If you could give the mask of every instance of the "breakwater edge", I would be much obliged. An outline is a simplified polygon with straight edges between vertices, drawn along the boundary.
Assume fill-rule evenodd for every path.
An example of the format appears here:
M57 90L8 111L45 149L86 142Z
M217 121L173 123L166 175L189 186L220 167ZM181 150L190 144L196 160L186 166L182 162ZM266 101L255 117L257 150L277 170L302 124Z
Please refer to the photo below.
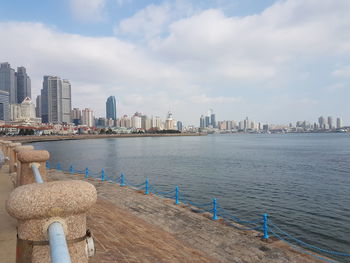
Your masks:
M285 230L306 241L321 247L349 252L350 242L347 234L350 230L348 219L350 212L348 208L349 196L345 193L349 192L349 138L347 134L289 134L287 135L230 135L190 137L152 138L117 140L112 139L69 142L35 143L36 147L47 147L52 153L52 162L61 162L62 166L69 167L73 159L77 167L89 167L95 170L105 169L106 173L118 175L123 172L133 181L140 182L147 178L165 191L171 190L178 184L192 201L198 202L216 197L222 206L241 217L258 216L266 212L275 218L278 224L283 224Z

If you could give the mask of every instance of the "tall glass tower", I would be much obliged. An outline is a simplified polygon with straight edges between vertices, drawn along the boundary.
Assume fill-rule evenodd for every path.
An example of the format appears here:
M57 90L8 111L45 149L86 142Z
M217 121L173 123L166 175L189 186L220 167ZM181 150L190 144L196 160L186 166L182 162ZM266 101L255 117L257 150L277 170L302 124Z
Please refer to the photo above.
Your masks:
M111 119L115 120L117 119L116 104L116 100L114 96L109 96L106 102L106 117L107 119Z

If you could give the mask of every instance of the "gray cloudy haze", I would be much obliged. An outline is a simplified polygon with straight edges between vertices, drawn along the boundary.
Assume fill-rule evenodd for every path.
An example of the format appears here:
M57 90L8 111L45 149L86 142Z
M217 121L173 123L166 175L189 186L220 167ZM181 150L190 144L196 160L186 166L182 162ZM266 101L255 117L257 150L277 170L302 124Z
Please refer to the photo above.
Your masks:
M12 67L25 66L32 79L32 89L35 96L40 92L43 75L56 75L71 81L74 107L91 107L97 116L105 116L105 100L110 95L116 95L118 114L132 114L136 111L164 117L170 108L175 118L187 124L198 124L199 116L206 113L210 107L215 110L218 120L229 119L241 120L246 116L258 121L284 124L301 120L315 121L321 115L341 116L348 125L350 121L350 108L348 103L350 96L350 0L305 0L265 1L266 5L257 10L253 8L240 14L234 10L236 6L218 3L196 5L196 1L157 1L140 6L136 1L94 0L69 0L56 11L65 15L69 21L63 25L59 16L43 17L36 15L21 18L11 11L16 1L8 1L0 13L0 60L10 62ZM43 12L51 6L47 4L41 8Z

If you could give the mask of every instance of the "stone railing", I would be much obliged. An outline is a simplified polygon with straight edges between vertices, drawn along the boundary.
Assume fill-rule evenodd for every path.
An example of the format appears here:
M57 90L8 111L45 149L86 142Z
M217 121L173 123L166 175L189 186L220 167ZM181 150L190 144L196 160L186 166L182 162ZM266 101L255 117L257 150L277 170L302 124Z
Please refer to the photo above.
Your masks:
M46 168L45 163L49 158L49 152L42 150L34 150L34 146L23 146L19 143L14 143L7 141L0 141L1 150L5 158L5 166L2 171L6 171L8 166L9 173L14 184L15 188L11 193L6 204L6 208L9 214L18 220L17 247L16 263L21 263L47 263L51 262L56 263L64 263L68 262L79 263L88 263L88 252L92 250L86 246L92 243L89 232L86 223L86 214L89 209L96 201L97 195L95 187L91 184L83 181L74 180L70 181L58 181L48 182L46 174ZM90 238L88 243L86 238Z

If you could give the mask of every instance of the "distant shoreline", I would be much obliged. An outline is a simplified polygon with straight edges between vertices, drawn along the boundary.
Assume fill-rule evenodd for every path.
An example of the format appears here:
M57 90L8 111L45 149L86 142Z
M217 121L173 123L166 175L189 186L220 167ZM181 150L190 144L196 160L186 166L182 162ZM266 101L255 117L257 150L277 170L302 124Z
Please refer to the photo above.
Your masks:
M7 136L1 137L1 139L16 142L22 142L26 143L33 142L52 141L71 140L97 139L114 138L120 138L143 137L163 137L186 136L205 136L208 134L198 133L175 133L173 134L117 134L105 135L107 134L99 135L59 135L37 136Z

